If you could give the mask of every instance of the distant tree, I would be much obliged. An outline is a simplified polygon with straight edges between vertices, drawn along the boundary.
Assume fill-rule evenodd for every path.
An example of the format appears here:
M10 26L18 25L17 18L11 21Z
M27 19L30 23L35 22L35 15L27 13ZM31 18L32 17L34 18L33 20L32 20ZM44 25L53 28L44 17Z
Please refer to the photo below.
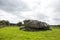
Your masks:
M18 22L17 25L18 26L22 26L22 22Z
M10 23L10 26L16 26L18 25L14 23Z
M0 26L8 26L10 24L9 21L4 20L0 20Z
M10 25L9 21L5 21L5 23L6 25Z

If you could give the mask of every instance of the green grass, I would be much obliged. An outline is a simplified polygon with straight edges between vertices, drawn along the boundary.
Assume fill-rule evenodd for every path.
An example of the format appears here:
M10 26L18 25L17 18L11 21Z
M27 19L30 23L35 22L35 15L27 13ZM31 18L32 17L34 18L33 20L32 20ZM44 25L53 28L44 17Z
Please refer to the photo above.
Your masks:
M60 28L52 28L52 30L44 31L31 32L20 30L19 31L19 27L7 27L3 28L0 28L0 40L60 40Z

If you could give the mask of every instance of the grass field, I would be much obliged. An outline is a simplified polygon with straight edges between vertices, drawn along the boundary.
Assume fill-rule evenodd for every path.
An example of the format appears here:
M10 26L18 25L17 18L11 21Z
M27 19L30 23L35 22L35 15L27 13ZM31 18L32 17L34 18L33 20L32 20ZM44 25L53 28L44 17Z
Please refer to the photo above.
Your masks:
M52 28L52 30L45 31L41 31L31 32L20 30L19 31L19 27L3 27L5 28L0 28L0 40L60 40L60 28Z

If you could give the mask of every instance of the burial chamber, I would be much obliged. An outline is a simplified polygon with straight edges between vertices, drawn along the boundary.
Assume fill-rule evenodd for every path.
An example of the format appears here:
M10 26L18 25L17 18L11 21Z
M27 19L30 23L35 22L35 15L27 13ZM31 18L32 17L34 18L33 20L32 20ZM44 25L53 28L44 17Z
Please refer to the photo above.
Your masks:
M24 21L24 26L22 27L20 27L20 29L27 30L48 30L50 28L49 24L45 23L47 22L43 22L36 20L24 20L23 23Z

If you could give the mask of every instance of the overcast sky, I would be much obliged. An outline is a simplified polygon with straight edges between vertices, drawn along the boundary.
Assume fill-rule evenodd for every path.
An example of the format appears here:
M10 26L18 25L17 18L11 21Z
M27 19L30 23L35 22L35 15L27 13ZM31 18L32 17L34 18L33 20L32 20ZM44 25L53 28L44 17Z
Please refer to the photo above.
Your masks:
M9 20L10 22L17 23L17 22L22 21L25 19L31 19L43 21L48 23L49 24L60 24L60 0L0 0L0 20Z

